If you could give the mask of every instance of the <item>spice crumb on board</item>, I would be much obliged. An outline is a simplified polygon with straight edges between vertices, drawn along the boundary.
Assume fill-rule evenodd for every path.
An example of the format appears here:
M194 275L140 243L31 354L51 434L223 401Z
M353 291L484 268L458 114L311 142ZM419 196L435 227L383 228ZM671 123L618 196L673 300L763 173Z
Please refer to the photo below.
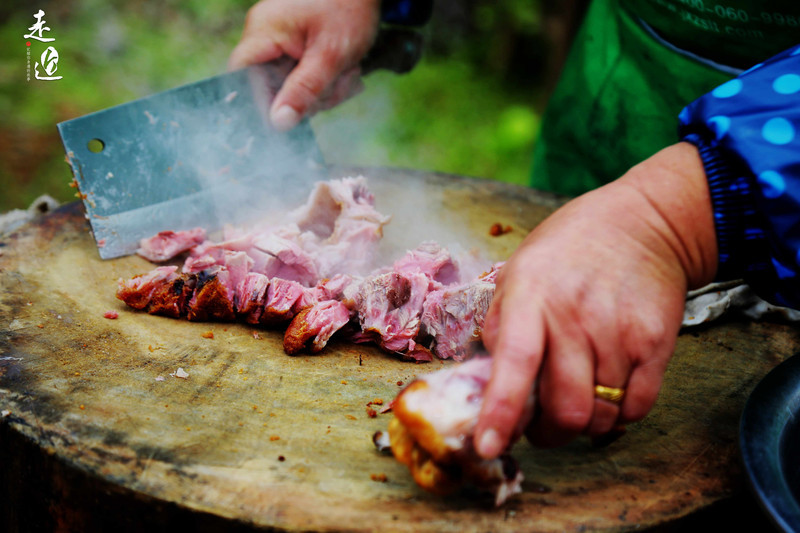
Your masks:
M118 312L111 310L104 312L103 317L107 319L117 319L119 316Z
M357 418L355 416L348 414L344 416L350 420L357 420Z
M202 339L203 338L210 339L214 339L214 335L213 331L208 331L201 334Z
M380 473L376 474L374 473L369 475L372 481L380 482L384 482L384 483L388 481L388 476L384 473Z
M367 407L366 410L368 417L373 418L377 417L377 412L373 409L369 407Z
M269 437L270 442L271 441L275 441L280 440L280 436L276 435L273 435Z

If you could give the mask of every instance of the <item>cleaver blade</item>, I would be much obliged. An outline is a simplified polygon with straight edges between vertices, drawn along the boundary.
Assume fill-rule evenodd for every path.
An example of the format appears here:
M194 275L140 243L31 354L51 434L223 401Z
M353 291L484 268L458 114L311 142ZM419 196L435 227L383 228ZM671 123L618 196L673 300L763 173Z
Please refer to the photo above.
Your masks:
M289 132L278 132L272 128L268 116L271 101L295 62L285 58L213 77L60 123L58 128L101 258L108 259L135 253L141 240L164 230L185 230L200 226L209 231L219 230L226 224L239 224L256 218L271 206L295 205L304 197L313 183L324 178L324 162L308 120L304 120Z

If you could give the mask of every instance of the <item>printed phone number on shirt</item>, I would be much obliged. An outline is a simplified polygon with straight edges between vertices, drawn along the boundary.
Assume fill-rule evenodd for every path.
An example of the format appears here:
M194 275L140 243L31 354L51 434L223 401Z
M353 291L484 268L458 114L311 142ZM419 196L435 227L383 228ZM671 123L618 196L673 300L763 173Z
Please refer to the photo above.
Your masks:
M747 10L743 9L716 4L712 6L707 6L705 0L679 0L680 4L694 9L703 13L713 14L722 19L734 22L746 23L749 22L758 22L780 26L796 27L800 26L800 18L796 15L791 15L778 12L769 12L763 11L756 15L751 15ZM664 0L656 2L664 6Z

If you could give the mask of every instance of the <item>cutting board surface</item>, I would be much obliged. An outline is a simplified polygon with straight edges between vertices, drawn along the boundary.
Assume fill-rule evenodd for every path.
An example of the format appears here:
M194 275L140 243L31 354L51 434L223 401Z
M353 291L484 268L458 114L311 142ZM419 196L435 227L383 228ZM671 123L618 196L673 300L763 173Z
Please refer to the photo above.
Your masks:
M797 350L799 336L787 326L762 323L727 323L681 335L658 401L651 415L609 446L597 449L584 439L558 450L538 450L521 441L514 450L526 477L524 491L498 510L474 494L440 499L417 488L403 465L373 450L371 435L387 426L390 414L368 416L367 403L390 400L415 376L451 364L438 361L424 365L402 362L370 346L333 342L319 355L285 356L281 333L238 324L194 323L149 315L128 309L115 298L116 280L148 271L153 266L137 256L100 261L80 206L73 204L2 240L0 261L0 424L77 472L139 498L176 505L236 523L281 530L420 531L546 531L635 528L672 520L725 498L742 485L736 445L738 416L748 394L768 370ZM379 211L394 217L385 231L384 253L390 258L430 237L447 246L478 250L488 262L506 259L525 234L551 212L559 201L528 189L456 176L387 169L363 169L339 175L366 174ZM493 223L511 226L512 232L494 238L488 232ZM110 309L120 313L116 320L103 318ZM172 376L181 367L189 378Z

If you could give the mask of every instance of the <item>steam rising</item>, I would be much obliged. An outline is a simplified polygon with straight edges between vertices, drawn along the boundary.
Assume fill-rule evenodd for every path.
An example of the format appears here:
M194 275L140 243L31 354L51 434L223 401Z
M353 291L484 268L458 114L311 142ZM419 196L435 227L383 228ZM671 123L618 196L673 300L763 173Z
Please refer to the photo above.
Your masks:
M391 216L392 220L384 229L384 238L381 244L380 267L389 264L408 250L416 248L423 240L434 240L450 251L458 260L463 274L473 277L487 270L492 263L506 258L491 253L493 248L464 222L475 213L460 212L459 207L447 204L447 185L444 191L426 184L426 177L434 174L433 169L407 170L385 167L390 158L390 148L379 142L382 124L394 106L390 92L380 83L370 83L365 91L334 109L320 113L312 121L322 151L328 164L341 167L345 173L351 168L351 174L364 174L376 199L376 207L380 212ZM388 179L389 183L384 185L382 179Z

